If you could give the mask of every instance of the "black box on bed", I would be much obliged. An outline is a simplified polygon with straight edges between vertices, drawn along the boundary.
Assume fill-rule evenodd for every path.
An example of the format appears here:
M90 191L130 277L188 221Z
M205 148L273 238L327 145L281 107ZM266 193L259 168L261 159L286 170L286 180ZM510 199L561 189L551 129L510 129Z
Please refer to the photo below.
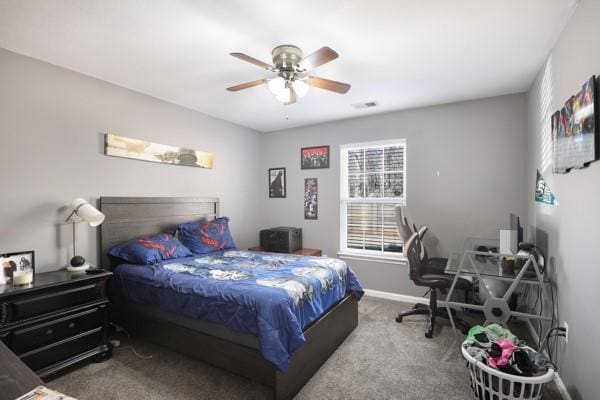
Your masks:
M302 248L302 228L286 227L275 227L273 228L265 229L260 231L260 245L265 251L280 252L284 252L289 253L301 248Z

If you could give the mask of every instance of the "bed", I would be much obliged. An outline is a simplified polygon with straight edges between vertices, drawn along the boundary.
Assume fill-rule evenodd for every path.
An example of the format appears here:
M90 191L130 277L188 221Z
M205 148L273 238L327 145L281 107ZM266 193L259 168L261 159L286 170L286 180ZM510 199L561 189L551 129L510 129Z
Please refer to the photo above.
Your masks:
M111 287L115 322L134 334L271 387L276 399L288 399L294 396L353 330L358 324L358 300L362 292L359 283L351 280L343 262L334 259L228 250L200 257L196 256L170 260L149 266L127 265L109 258L106 254L112 246L137 237L173 230L180 223L201 219L212 219L218 216L218 198L180 198L102 197L99 206L107 218L101 228L100 249L104 266L109 266L115 274ZM307 285L300 291L296 286L304 280L295 279L291 285L285 274L302 275L316 269L325 274L315 291ZM243 284L246 274L252 274L254 286ZM211 275L210 285L205 285L207 275ZM277 269L275 277L268 270L273 268Z

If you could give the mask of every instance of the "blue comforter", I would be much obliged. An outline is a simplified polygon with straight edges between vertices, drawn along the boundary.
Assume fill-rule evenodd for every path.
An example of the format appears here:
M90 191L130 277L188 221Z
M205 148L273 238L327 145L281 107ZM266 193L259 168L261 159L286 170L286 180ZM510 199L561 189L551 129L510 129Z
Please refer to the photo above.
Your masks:
M217 251L206 255L176 259L149 266L123 264L115 268L114 286L126 300L147 304L157 305L163 310L224 325L235 331L257 335L263 356L274 364L280 371L285 372L292 354L305 342L303 330L349 293L360 299L364 292L355 274L342 260L329 258L300 256L288 254L242 251Z

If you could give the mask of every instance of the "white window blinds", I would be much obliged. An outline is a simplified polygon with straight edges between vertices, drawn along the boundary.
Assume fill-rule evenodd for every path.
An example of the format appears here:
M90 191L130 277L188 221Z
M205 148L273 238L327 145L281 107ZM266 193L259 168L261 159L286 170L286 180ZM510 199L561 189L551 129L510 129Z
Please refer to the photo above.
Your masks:
M394 217L394 206L405 204L406 141L401 140L344 145L341 149L341 230L341 251L374 255L399 255L402 251L402 243L398 235Z

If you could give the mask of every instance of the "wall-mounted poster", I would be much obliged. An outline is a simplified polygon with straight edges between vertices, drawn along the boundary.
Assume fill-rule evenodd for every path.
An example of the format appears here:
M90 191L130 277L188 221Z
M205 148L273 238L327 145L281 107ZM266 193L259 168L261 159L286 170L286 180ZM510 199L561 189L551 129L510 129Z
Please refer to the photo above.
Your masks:
M0 285L5 285L9 284L18 285L26 285L33 282L34 274L34 251L29 251L25 252L0 254Z
M557 204L556 198L545 181L538 169L536 176L535 201L542 203L553 205Z
M570 98L561 110L556 112L551 118L553 150L553 173L566 173L573 168L582 168L598 158L597 108L596 79L593 75L583 86L581 91L575 96Z
M269 184L269 198L286 198L286 168L270 168L268 172Z
M318 146L314 147L301 148L301 169L316 169L329 168L329 164L330 146Z
M212 169L213 163L213 154L206 152L173 146L160 144L142 140L130 138L109 133L105 135L105 155L121 157L168 164L188 166Z
M317 178L306 178L305 181L304 213L304 219L317 220L318 218L318 182Z

